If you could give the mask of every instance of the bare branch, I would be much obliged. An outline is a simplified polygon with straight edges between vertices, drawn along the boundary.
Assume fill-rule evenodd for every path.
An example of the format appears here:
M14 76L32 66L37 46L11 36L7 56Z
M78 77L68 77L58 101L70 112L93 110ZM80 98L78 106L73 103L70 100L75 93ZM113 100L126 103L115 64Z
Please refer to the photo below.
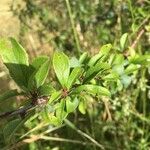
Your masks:
M31 110L36 106L32 105L28 105L30 106L20 108L16 110L2 113L0 115L0 119L2 119L8 117L9 117L17 115L21 115L20 116L24 115L29 111Z

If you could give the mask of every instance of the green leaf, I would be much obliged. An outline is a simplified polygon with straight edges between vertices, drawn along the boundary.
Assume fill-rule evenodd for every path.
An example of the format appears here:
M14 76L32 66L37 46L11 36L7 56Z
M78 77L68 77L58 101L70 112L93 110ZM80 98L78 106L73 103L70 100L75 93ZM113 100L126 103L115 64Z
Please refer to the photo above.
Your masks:
M67 113L71 113L71 112L75 111L75 110L77 107L79 103L78 99L75 97L72 101L70 97L68 97L65 99L66 103L66 107Z
M16 119L14 120L13 120L7 123L4 129L3 130L4 138L7 143L10 142L11 138L10 140L10 136L15 129L17 125L21 122L21 119Z
M82 85L78 87L72 92L75 93L81 93L79 92L85 91L89 93L90 94L96 95L97 93L97 95L110 96L111 95L108 89L105 88L101 86L95 85Z
M84 114L86 113L86 108L87 106L84 99L82 99L79 104L78 108L81 113Z
M103 45L101 48L99 53L92 57L89 61L88 65L91 66L95 65L99 60L102 62L108 57L109 53L110 49L111 51L112 45L110 44L105 44L107 45Z
M123 89L123 85L121 81L119 79L117 82L117 90L120 91Z
M135 64L148 65L150 64L150 55L137 55L136 53L136 55L129 57L129 62Z
M124 63L124 56L122 54L118 54L116 55L115 56L115 57L113 61L113 65L123 65Z
M83 69L79 67L77 67L73 69L69 77L67 85L67 88L70 89L71 87L79 77L82 73L83 71Z
M54 115L50 115L49 118L49 123L53 124L53 125L57 126L61 125L61 123L59 119L55 116Z
M68 57L62 52L55 52L54 56L53 57L53 64L56 75L59 81L63 87L67 87L68 80L70 71L70 66Z
M53 92L50 98L48 103L50 104L54 101L58 100L61 96L61 91L56 91L54 92Z
M46 56L40 56L34 59L29 67L30 79L29 77L28 84L28 90L31 91L36 88L36 86L35 75L41 66L47 61L48 61L48 57Z
M50 108L47 106L45 106L40 113L41 118L42 116L43 121L49 123L51 121L50 114L51 113L52 113Z
M109 64L105 62L98 61L98 63L94 66L97 67L101 67L101 69L99 73L98 72L99 75L105 72L105 71L109 71L111 68L110 64Z
M47 61L48 61L48 57L46 56L40 56L38 57L37 57L33 60L31 64L36 70L40 68L39 67Z
M24 120L18 119L16 119L9 122L5 127L3 131L4 135L4 137L8 143L12 141L14 136L15 136L15 134L24 124L29 118L33 116L33 113L30 114L23 119Z
M112 73L107 75L103 77L103 80L110 81L115 81L119 79L119 75L116 73L112 72Z
M126 75L122 75L121 78L121 82L124 86L126 88L130 85L132 78L132 77Z
M37 88L44 84L44 83L49 72L50 66L50 61L49 60L47 61L43 64L41 66L37 72L36 71L35 78L36 86Z
M28 57L26 51L24 49L15 39L11 38L9 40L5 39L1 39L0 42L0 54L4 63L8 69L10 74L10 75L19 86L23 88L23 87L27 87L28 80L29 76L28 71L28 65L29 65L28 61Z
M117 65L113 66L112 70L117 74L120 75L124 74L124 66L122 65Z
M17 90L10 90L0 95L0 102L4 102L3 101L13 97L16 96L20 95L22 93L18 93Z
M76 57L72 57L70 60L70 64L69 62L70 66L70 68L80 67L80 63L78 59Z
M80 56L79 60L80 64L84 63L87 57L88 57L88 53L86 52L85 52Z
M4 63L8 63L19 64L29 65L28 61L28 57L26 52L22 46L14 39L12 38L8 38L10 39L0 39L0 55L1 55L4 62Z
M125 70L126 75L127 74L130 74L137 70L141 67L140 65L130 64Z
M45 83L47 84L43 84L43 85L39 87L38 91L40 96L48 96L52 94L55 90L54 89L51 85L52 84Z
M128 37L128 33L124 33L121 37L120 42L121 52L124 50L126 42Z
M107 45L103 45L101 48L99 53L102 55L107 55L110 51L112 47L112 45L110 44L105 44Z
M102 54L98 53L100 54L97 54L90 59L88 65L88 66L92 66L96 64L95 63L102 57Z
M56 116L59 120L61 122L62 124L62 122L67 116L68 115L66 111L65 110L65 99L62 99L60 103L58 103L58 105L56 109Z
M86 73L84 78L83 83L86 83L92 79L101 71L107 70L111 67L110 66L108 63L98 62L95 66L91 66Z

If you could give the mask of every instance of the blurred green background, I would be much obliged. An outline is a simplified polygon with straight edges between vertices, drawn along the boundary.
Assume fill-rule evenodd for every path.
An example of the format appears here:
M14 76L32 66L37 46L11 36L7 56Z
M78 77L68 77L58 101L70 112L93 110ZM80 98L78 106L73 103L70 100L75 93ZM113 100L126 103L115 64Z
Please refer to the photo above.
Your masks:
M19 40L19 41L27 51L31 59L39 55L46 55L51 56L55 50L62 50L70 56L78 56L79 50L88 52L92 55L99 51L99 49L103 44L112 43L115 49L119 49L119 44L121 36L125 33L128 33L128 40L126 46L126 54L128 51L129 47L133 47L136 54L150 54L150 0L69 0L71 1L63 0L1 0L0 5L0 37L7 37L12 36ZM122 88L108 103L98 102L94 100L91 100L86 104L87 110L85 116L77 112L69 116L75 126L90 136L91 139L94 139L103 145L107 150L146 150L150 149L150 83L149 79L150 73L150 68L146 69L142 69L139 73L135 75L131 85L126 88ZM48 135L55 138L39 140L36 136L31 138L30 141L26 141L24 145L14 149L45 150L96 150L100 149L96 143L88 141L83 135L83 133L72 129L70 125L69 125L56 129ZM13 89L17 86L11 81L2 63L0 63L0 91L3 92L10 88ZM45 126L37 121L27 125L22 131L22 135L38 125L39 129L34 132L38 135L52 126ZM3 141L3 130L0 133L0 147L4 147L6 145ZM6 111L10 103L9 101L5 108L1 102L0 105L0 111ZM15 104L12 102L14 106L22 98L18 98ZM0 122L2 127L5 122ZM70 15L67 11L71 9ZM109 114L107 109L109 109L110 114Z

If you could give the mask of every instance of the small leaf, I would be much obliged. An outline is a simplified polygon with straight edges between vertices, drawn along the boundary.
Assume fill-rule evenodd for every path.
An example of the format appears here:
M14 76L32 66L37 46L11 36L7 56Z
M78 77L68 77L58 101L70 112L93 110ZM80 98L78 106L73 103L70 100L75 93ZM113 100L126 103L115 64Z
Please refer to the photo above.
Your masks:
M69 59L68 58L63 52L55 52L54 56L53 57L53 64L56 75L59 81L63 87L66 87L67 85L68 80L70 71Z
M150 64L150 55L137 55L136 53L136 55L129 57L129 62L135 64L148 65Z
M123 65L124 63L124 56L122 54L118 54L116 55L115 56L115 57L113 61L113 65Z
M130 64L125 70L126 75L127 74L130 74L139 69L141 66L139 65Z
M92 66L96 64L95 63L102 57L102 54L98 53L100 54L97 54L90 59L88 65L88 66Z
M0 54L4 63L8 69L10 74L10 75L17 84L22 88L26 87L27 89L28 80L29 76L28 71L28 66L29 66L27 53L26 52L23 48L15 39L11 38L10 39L10 43L9 40L3 39L0 40Z
M112 70L117 74L120 75L124 74L124 66L122 65L117 65L113 66Z
M126 42L128 37L128 33L124 33L121 37L120 42L121 52L124 50Z
M98 52L102 55L108 55L112 47L112 45L110 44L105 44L107 45L103 45L100 49L100 52Z
M94 65L99 61L103 62L108 56L109 54L110 49L111 51L112 45L110 44L105 44L107 45L103 45L100 50L99 53L92 57L89 61L88 66L93 66Z
M122 75L121 78L121 82L124 86L126 88L130 85L132 78L132 77L126 75Z
M119 79L117 82L117 90L120 91L123 89L123 85L121 81Z
M35 75L41 66L47 61L48 61L48 57L46 56L40 56L34 59L29 67L30 79L29 77L28 84L28 90L31 91L36 88L36 86Z
M70 68L80 67L80 63L78 59L76 57L72 57L70 60L70 64L69 62L70 66Z
M35 78L36 86L37 88L44 84L44 83L49 72L50 66L50 61L49 60L47 61L43 64L41 66L37 72L36 71Z
M83 83L86 83L93 79L100 71L108 70L110 67L111 66L107 63L103 63L99 62L94 66L91 66L86 73L84 78Z
M49 123L53 124L53 125L57 126L61 125L61 123L59 119L55 116L54 115L50 115L49 119Z
M62 122L67 116L68 115L66 111L65 110L65 99L62 99L60 103L58 103L58 105L56 109L56 116L59 120L61 122L62 124Z
M81 113L84 114L86 113L86 107L87 107L85 102L84 99L82 99L79 104L78 108Z
M86 52L85 52L80 56L79 60L80 64L84 63L87 57L88 57L88 53Z
M69 77L67 85L67 88L70 89L71 87L79 77L82 73L83 69L79 67L77 67L73 69Z
M49 123L51 121L50 114L51 113L52 113L49 108L48 106L45 106L40 113L41 118L42 116L43 121Z
M28 56L25 50L15 39L11 38L10 37L8 41L8 39L0 39L0 55L1 55L4 62L5 63L21 64L23 64L28 66L29 65L28 60Z
M50 98L48 103L50 104L54 101L58 100L61 96L61 91L56 91L54 92L53 92Z
M103 80L110 81L115 81L119 79L119 75L116 73L112 72L112 73L107 75L103 77Z
M0 102L2 102L7 99L11 98L15 96L21 95L21 93L18 93L17 90L12 90L8 91L0 95Z
M101 86L95 85L82 85L78 87L74 90L74 93L79 93L83 91L88 92L90 94L97 95L95 94L106 96L110 96L111 95L108 89L105 88Z
M73 100L73 102L70 97L68 97L64 100L66 100L66 105L67 113L71 113L71 112L75 111L75 110L77 107L79 103L78 99L75 97Z

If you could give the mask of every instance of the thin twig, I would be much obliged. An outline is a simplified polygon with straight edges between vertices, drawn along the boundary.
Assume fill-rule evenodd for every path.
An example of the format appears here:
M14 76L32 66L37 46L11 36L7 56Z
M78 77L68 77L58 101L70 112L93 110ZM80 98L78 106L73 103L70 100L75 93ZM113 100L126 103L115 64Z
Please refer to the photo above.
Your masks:
M78 55L80 55L81 50L80 47L79 41L76 29L75 28L75 24L71 10L71 6L70 5L69 0L65 0L66 2L67 9L69 14L71 24L73 32L76 45Z
M44 124L43 122L39 124L35 127L30 130L19 138L21 139L33 132L38 130L50 124L48 123Z
M64 120L66 124L74 130L79 134L80 134L80 135L85 137L97 146L103 150L105 150L104 146L99 143L94 139L87 134L77 128L75 128L77 127L68 120L66 119Z
M107 121L108 119L108 121L112 121L112 117L109 109L109 104L107 100L103 100L105 107L108 117Z
M135 49L137 44L138 44L138 42L143 34L144 34L145 30L143 28L138 34L136 38L132 43L131 46L129 46L131 50L131 51ZM133 54L132 53L134 54L134 50L133 52L130 52L131 54L129 54L129 52L130 51L125 51L124 56L126 56L126 57Z
M44 122L41 123L34 128L32 129L28 132L21 136L20 139L25 138L23 137L27 136L33 132L38 130L49 125L49 123L42 123ZM62 125L57 127L51 128L43 132L42 134L47 134L52 132L65 126L65 124Z
M36 106L32 105L28 105L30 106L20 108L16 110L12 111L5 112L0 114L0 119L3 119L4 118L13 116L18 115L24 115L29 111L31 110Z
M134 34L133 35L138 32L141 28L144 28L144 25L150 21L150 15L148 15L141 23L137 29L135 29L137 30L130 35Z
M63 138L52 137L46 136L41 136L41 139L54 141L67 142L76 144L80 144L85 146L86 145L93 145L90 143L84 142L76 140L72 140Z
M144 33L144 29L142 29L138 34L136 38L133 42L131 46L132 49L136 49L135 48L139 40L143 34Z
M132 43L130 47L131 49L135 49L136 46L141 37L144 33L145 32L144 29L144 25L150 21L150 15L148 15L142 22L136 30L136 31L131 34L131 37L137 33L138 33L136 38ZM129 51L128 51L124 53L124 56L129 56L129 54L130 56Z
M65 124L61 124L63 125L57 127L51 128L47 130L44 132L43 133L43 134L47 134L59 129L65 126Z
M46 136L42 134L38 135L31 135L30 138L25 139L15 144L9 148L6 149L8 150L12 150L20 147L26 144L27 144L40 140L40 139L53 141L64 142L77 144L84 145L84 146L87 145L93 145L93 143L89 143L81 141L76 140L72 140L63 138L54 137Z

